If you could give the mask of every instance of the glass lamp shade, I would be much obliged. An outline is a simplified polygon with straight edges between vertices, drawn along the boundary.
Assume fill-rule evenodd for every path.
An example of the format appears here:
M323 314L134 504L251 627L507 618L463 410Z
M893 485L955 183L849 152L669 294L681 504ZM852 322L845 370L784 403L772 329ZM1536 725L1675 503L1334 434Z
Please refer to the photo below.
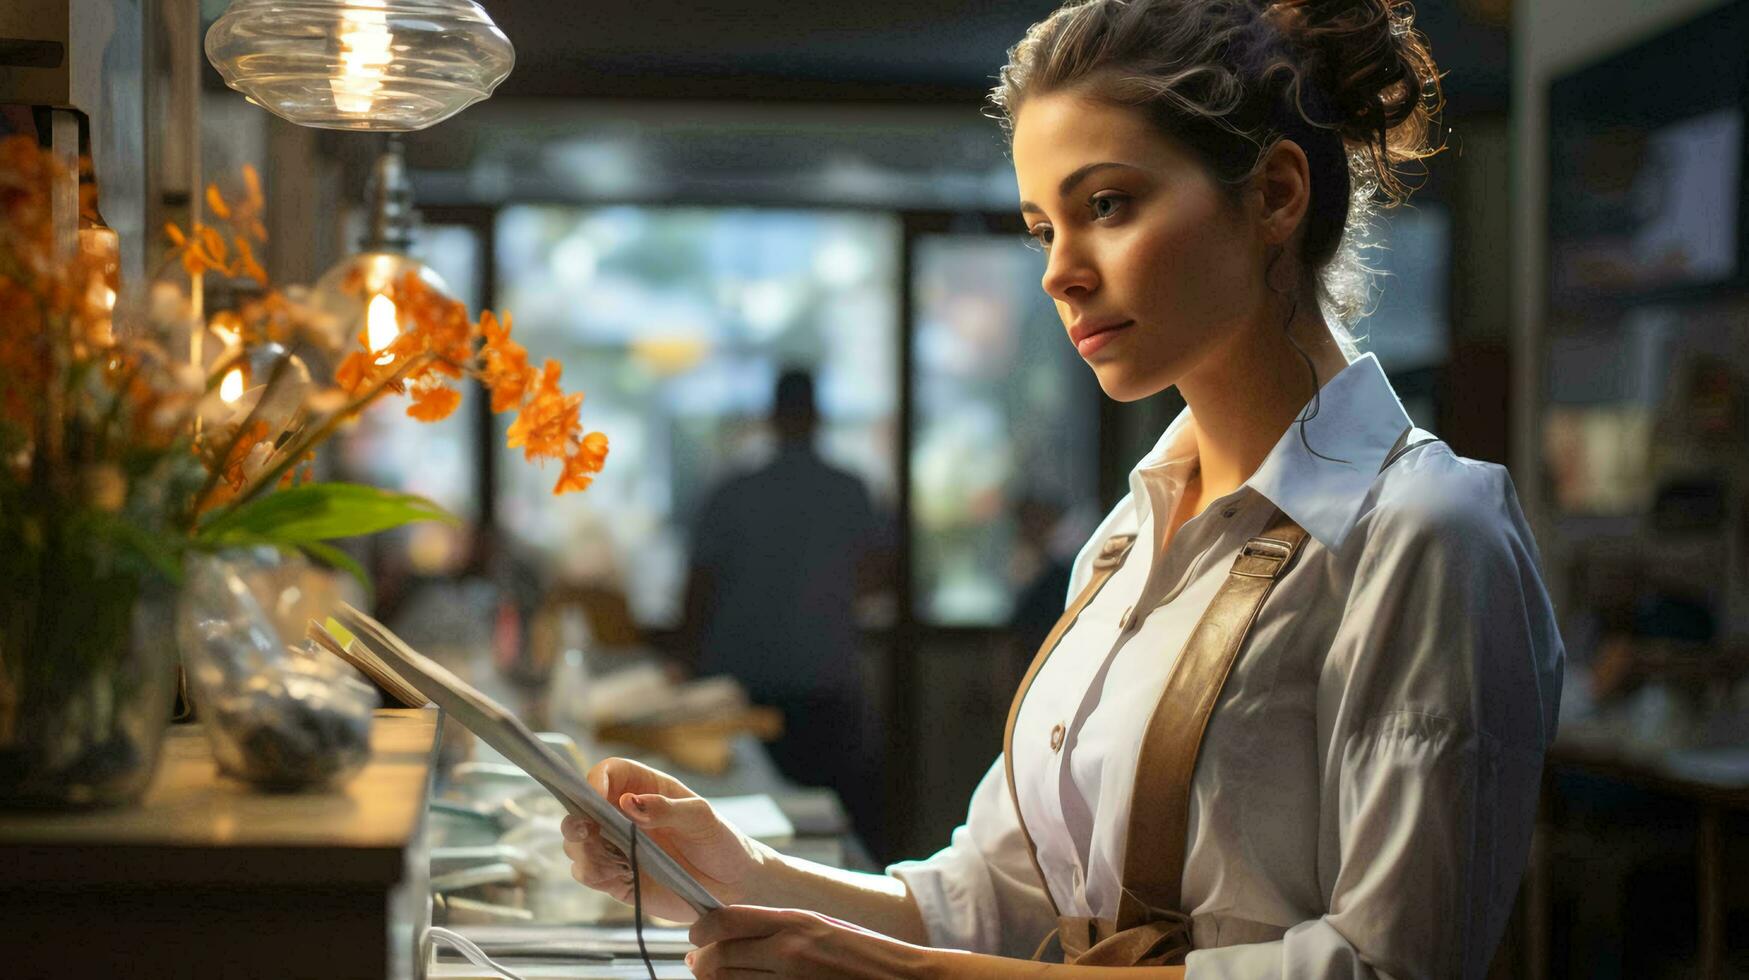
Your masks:
M297 124L318 128L393 132L419 130L451 117L471 104L488 98L514 65L514 48L478 3L468 0L236 0L205 34L205 54L229 86L270 111Z
M446 296L452 295L450 289L437 273L423 262L402 253L387 251L367 251L342 260L322 275L313 288L311 300L328 322L336 348L349 344L362 333L372 351L385 347L395 334L397 313L392 300L383 291L410 271L415 273L426 285Z

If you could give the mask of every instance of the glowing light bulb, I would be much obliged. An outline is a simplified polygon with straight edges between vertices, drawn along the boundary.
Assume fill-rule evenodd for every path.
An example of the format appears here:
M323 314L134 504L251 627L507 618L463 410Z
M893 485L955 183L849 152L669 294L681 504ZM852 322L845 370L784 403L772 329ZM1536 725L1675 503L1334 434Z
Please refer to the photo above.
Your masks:
M234 404L242 395L244 391L244 378L241 368L232 368L226 375L220 385L219 394L222 401L228 404Z
M398 337L397 312L395 304L386 294L378 293L372 297L368 304L366 317L367 343L372 351L383 351ZM392 358L391 354L385 353L376 360L378 364L388 363Z
M341 75L329 81L336 109L344 113L368 115L383 84L387 66L393 61L392 43L393 35L388 29L384 0L353 0L343 12L338 34Z

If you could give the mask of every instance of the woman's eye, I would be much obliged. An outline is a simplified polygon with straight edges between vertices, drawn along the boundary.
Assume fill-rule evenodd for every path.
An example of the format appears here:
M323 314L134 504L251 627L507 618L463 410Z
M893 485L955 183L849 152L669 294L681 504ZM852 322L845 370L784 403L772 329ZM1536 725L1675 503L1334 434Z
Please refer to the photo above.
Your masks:
M1118 194L1093 198L1090 204L1095 219L1102 219L1110 217L1120 211L1124 199Z
M1029 237L1041 248L1048 248L1052 239L1052 228L1047 225L1040 225L1028 230Z

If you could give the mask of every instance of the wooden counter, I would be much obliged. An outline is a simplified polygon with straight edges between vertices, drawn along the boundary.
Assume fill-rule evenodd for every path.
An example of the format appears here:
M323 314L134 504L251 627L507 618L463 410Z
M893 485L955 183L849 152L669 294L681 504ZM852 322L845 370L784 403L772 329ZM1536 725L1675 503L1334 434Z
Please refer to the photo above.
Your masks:
M427 904L423 827L437 738L437 712L427 709L378 711L372 734L372 758L364 770L339 789L321 793L268 794L218 776L204 735L197 725L174 726L167 735L160 766L143 801L135 807L84 812L0 813L0 976L403 977L412 975L414 928Z

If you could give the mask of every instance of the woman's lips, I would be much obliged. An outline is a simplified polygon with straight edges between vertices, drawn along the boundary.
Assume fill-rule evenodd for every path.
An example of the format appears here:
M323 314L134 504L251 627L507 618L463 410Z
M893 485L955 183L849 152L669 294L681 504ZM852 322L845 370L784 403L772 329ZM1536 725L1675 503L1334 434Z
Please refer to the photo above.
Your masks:
M1133 325L1134 321L1130 320L1101 329L1083 336L1075 342L1076 349L1083 358L1090 358L1124 330Z

